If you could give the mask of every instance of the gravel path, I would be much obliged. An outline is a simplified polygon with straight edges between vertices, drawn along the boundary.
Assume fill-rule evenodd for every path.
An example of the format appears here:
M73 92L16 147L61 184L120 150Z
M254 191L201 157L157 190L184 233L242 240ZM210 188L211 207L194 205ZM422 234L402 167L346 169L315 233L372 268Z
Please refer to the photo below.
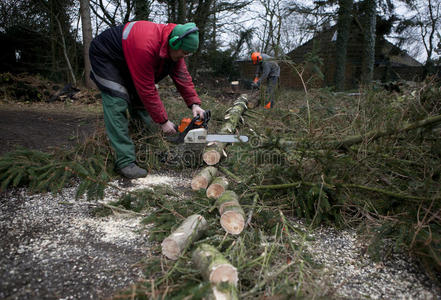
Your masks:
M74 201L75 188L66 188L60 195L44 194L29 195L25 189L3 193L0 198L0 299L89 299L106 298L144 276L136 264L143 258L149 255L148 227L140 224L140 217L129 215L115 215L99 218L91 214L93 206L84 200ZM347 231L340 232L327 228L321 228L312 233L314 239L306 244L316 261L324 266L321 270L320 284L327 288L330 294L337 298L356 299L441 299L439 288L419 273L417 268L410 262L403 259L398 255L394 255L391 260L382 264L376 264L367 257L360 254L360 246L355 232ZM189 187L189 180L181 177L150 175L146 178L133 181L129 189L144 188L157 184L167 184L180 187ZM106 201L115 200L120 192L109 187L106 191ZM305 227L298 220L298 227Z

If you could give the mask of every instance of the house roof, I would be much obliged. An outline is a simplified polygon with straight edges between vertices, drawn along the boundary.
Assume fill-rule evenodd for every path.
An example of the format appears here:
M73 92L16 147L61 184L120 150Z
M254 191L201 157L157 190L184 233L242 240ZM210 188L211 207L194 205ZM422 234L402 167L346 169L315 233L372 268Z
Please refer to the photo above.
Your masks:
M388 63L393 66L422 66L422 64L412 57L405 51L388 41L382 36L377 36L376 47L376 64L381 65ZM335 25L317 34L311 39L287 54L287 56L292 58L296 62L304 61L304 56L311 51L315 42L318 42L319 52L329 54L335 47L337 31L337 26ZM361 50L362 40L361 42L362 37L359 23L353 22L352 24L353 28L350 35L348 43L348 56L355 56L358 58L363 55Z

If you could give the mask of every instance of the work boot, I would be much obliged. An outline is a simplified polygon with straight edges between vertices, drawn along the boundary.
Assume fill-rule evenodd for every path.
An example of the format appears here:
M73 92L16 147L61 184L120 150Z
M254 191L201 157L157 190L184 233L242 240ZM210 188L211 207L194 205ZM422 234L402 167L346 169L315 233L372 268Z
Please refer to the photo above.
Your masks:
M129 164L129 165L118 170L118 174L119 173L125 177L131 179L139 178L148 176L147 175L147 171L146 170L141 168L134 163Z

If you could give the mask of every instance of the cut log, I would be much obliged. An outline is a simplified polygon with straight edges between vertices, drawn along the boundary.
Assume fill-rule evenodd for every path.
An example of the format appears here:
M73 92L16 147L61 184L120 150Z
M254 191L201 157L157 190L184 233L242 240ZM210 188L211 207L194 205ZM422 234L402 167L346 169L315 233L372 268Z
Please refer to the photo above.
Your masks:
M220 161L223 155L223 150L226 146L226 143L215 142L215 143L207 147L203 153L202 157L204 162L208 165L210 166L215 165Z
M242 94L233 104L233 105L228 111L226 116L225 114L225 122L221 128L220 133L223 134L234 134L237 126L241 118L243 113L247 110L248 96L247 94ZM204 152L202 157L204 161L207 165L214 165L218 163L222 157L224 152L224 148L226 147L227 143L216 143L207 147Z
M191 184L192 190L197 191L201 189L206 189L211 182L213 180L217 173L217 169L214 167L210 166L205 168L195 176L192 180Z
M213 181L208 188L206 192L207 197L213 199L218 199L224 192L228 187L228 182L226 178L224 177L216 177Z
M184 249L199 238L207 227L207 223L203 216L195 214L186 218L184 221L171 235L164 239L161 245L162 247L162 254L168 258L172 260L177 260L181 254Z
M232 284L228 283L224 283L222 284L212 285L212 295L210 295L205 299L226 300L238 300L239 298L237 288Z
M217 205L219 213L221 217L220 222L225 231L231 234L239 234L243 231L245 224L245 214L239 203L237 194L233 191L227 189L217 200Z
M238 273L236 268L230 264L226 258L214 247L210 245L206 244L201 244L193 253L192 257L192 261L200 271L204 279L214 284L225 282L232 284L237 287L238 277Z

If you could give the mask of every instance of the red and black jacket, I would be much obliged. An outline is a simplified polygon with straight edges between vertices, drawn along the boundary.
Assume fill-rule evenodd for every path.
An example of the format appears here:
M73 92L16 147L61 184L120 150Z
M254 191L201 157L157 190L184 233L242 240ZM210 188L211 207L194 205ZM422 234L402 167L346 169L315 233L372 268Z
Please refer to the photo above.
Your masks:
M91 77L102 91L114 96L122 98L135 104L140 100L155 122L163 124L168 118L163 104L154 85L168 75L171 77L184 100L189 107L193 104L200 104L201 102L196 92L190 75L187 69L184 59L174 62L170 59L168 52L168 44L169 36L176 24L158 24L146 21L136 21L108 29L99 35L92 41L89 52L92 68Z

